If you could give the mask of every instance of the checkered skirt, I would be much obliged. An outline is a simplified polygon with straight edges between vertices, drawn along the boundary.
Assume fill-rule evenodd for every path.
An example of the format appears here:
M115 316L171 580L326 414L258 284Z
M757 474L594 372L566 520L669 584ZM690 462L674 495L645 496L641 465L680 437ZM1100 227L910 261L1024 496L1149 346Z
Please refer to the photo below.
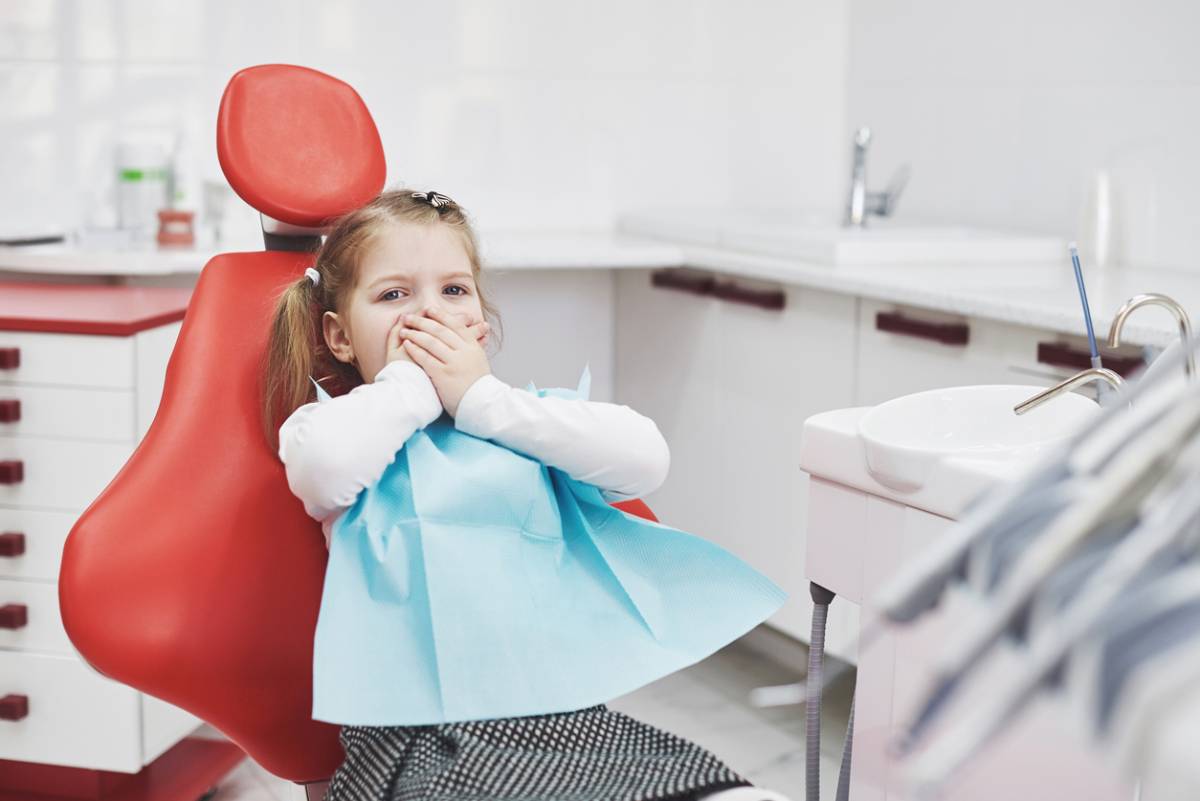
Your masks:
M422 726L343 726L339 738L347 756L332 778L323 801L690 801L698 794L752 784L700 746L600 704L572 712Z

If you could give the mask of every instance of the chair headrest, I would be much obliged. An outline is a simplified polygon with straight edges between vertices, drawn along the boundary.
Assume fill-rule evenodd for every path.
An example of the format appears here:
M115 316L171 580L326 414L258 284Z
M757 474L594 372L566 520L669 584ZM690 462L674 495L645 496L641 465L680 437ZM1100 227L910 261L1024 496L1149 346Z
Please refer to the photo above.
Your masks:
M382 144L375 123L358 93L348 84L327 74L297 65L269 64L246 68L236 73L228 83L219 108L217 131L217 153L223 171L232 188L247 204L276 221L306 228L320 228L331 219L371 200L381 192L387 176Z

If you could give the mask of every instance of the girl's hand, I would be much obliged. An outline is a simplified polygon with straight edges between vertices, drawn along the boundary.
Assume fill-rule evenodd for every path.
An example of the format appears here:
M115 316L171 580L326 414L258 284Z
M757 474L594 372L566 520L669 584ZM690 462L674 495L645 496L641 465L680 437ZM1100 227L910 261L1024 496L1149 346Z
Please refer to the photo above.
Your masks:
M469 327L462 318L448 315L436 309L430 309L428 317L407 314L401 319L408 325L399 332L404 339L402 348L430 377L446 411L453 417L456 413L460 400L470 386L481 377L492 373L480 341L486 340L486 330L480 335L480 328L487 325L485 321Z
M404 318L402 314L392 326L388 333L386 345L385 365L397 360L401 360L415 363L403 346L404 342L402 333L405 329Z
M402 314L393 325L388 334L386 345L385 365L397 360L401 360L416 363L410 356L408 351L402 347L404 342L405 318ZM490 330L490 325L486 320L468 327L482 347L482 345L486 344Z

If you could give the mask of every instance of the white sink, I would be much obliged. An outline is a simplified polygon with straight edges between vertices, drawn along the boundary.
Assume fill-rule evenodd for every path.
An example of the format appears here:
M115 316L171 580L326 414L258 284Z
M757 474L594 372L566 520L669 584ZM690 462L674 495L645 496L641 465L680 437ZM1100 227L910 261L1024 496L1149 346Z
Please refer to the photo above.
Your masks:
M795 258L834 265L970 263L997 263L1060 262L1064 257L1066 243L1054 237L961 226L931 226L897 223L891 220L872 220L866 229L847 228L825 215L745 210L678 210L641 213L620 219L618 227L627 233L662 238L698 245Z
M901 491L915 491L924 486L936 465L949 458L977 460L1027 459L1062 442L1100 411L1095 402L1079 394L1067 392L1018 417L1012 407L1045 389L1040 386L1010 385L983 385L945 388L903 396L874 407L858 420L858 434L864 446L868 473L883 485Z

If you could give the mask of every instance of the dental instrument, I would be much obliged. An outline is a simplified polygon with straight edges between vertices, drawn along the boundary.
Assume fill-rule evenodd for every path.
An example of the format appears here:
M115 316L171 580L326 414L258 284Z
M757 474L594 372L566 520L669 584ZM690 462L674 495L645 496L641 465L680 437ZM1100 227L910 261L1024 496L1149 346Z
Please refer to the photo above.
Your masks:
M1173 547L1193 556L1200 542L1196 536L1196 524L1200 519L1200 497L1193 495L1186 505L1165 506L1162 497L1194 482L1200 475L1200 442L1192 441L1188 449L1188 468L1180 470L1168 493L1151 493L1145 504L1151 511L1145 525L1137 529L1116 546L1108 561L1087 579L1083 587L1061 613L1055 625L1045 627L1030 639L1026 667L1002 678L1000 687L992 686L962 721L943 733L912 767L918 786L927 795L964 764L1028 703L1076 643L1106 623L1132 584L1143 577L1145 571Z
M1138 502L1173 465L1179 449L1200 431L1200 400L1196 402L1177 405L1152 434L1134 443L1117 457L1105 473L1096 479L1089 503L1082 503L1067 509L1029 549L999 588L983 619L961 629L962 633L951 639L942 656L935 661L934 679L915 717L902 731L895 744L898 754L908 753L946 704L965 676L1006 632L1015 617L1025 610L1038 587L1110 514L1118 514L1133 501Z
M1069 242L1068 247L1073 267L1083 311L1090 352L1090 359L1092 368L1098 369L1102 368L1101 358L1098 351L1093 325L1082 272L1078 249L1075 242Z
M1076 674L1072 677L1073 684L1090 687L1091 696L1089 707L1097 736L1111 735L1115 711L1123 692L1144 664L1162 658L1174 658L1179 650L1194 644L1200 636L1200 564L1177 566L1170 574L1135 588L1120 606L1108 610L1104 630L1074 650L1071 657Z

